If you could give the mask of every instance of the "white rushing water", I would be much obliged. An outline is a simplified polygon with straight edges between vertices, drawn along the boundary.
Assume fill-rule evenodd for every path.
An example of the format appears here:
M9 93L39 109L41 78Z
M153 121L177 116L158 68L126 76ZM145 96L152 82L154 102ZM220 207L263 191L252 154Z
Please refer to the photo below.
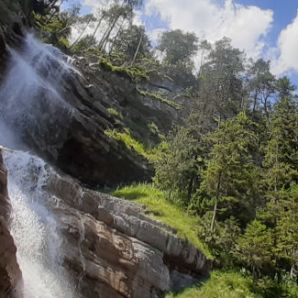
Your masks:
M17 149L19 151L4 150L4 162L8 172L8 189L12 207L11 222L11 231L17 247L17 257L23 277L24 285L24 298L72 298L77 297L72 290L71 284L61 265L62 261L59 253L62 242L59 232L59 225L55 215L50 212L47 207L47 200L54 200L42 189L48 177L45 161L21 150L26 150L21 138L26 130L34 129L42 134L41 126L43 125L43 113L55 113L59 110L70 110L69 105L62 99L59 85L61 77L65 72L77 72L71 65L60 51L52 46L43 44L36 40L32 34L28 34L25 40L23 48L18 51L9 48L10 57L7 74L0 88L0 145L13 149Z
M8 172L8 189L12 207L11 232L17 247L17 257L23 276L25 298L70 298L74 297L71 289L71 285L61 265L62 261L59 255L59 249L62 243L59 233L59 225L55 217L46 207L48 199L55 200L51 197L42 189L48 177L46 166L42 160L27 153L19 151L11 152L4 151L4 159Z
M63 54L55 47L40 42L31 34L27 34L21 49L17 50L8 48L10 58L8 62L7 73L0 88L0 121L13 128L15 136L22 137L29 129L34 130L35 135L43 135L46 128L42 125L45 120L44 114L55 116L60 113L61 118L68 119L62 116L71 113L72 109L70 105L66 103L61 95L61 83L63 75L73 72L78 73L72 65L68 62L67 56ZM53 117L53 121L47 124L55 125L55 117Z

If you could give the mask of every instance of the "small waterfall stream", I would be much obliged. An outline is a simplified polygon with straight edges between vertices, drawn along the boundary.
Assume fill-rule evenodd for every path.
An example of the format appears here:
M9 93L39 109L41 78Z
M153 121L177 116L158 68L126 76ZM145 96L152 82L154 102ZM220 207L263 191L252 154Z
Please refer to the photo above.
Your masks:
M47 113L68 112L72 109L63 99L60 92L59 81L65 72L77 72L60 51L52 46L40 43L32 34L28 34L25 39L23 48L18 51L9 48L10 58L8 71L4 81L0 88L0 145L13 149L17 149L19 151L4 150L4 161L8 171L8 189L12 207L11 231L17 247L17 258L23 275L24 287L24 298L70 298L77 297L73 292L71 284L61 265L62 261L59 255L62 239L59 235L59 225L55 217L47 208L46 200L53 199L42 189L48 175L44 161L24 151L26 147L21 140L27 130L33 130L38 134L43 134L43 114Z

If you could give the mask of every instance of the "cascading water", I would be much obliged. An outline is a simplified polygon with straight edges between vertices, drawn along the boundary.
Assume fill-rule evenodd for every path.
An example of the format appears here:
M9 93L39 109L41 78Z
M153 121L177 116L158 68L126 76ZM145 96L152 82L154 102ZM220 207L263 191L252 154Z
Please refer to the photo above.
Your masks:
M71 284L61 265L62 261L59 257L59 250L63 241L59 235L59 224L55 217L47 207L47 200L55 200L42 189L48 177L46 166L42 160L30 154L19 150L27 150L22 141L27 131L34 131L34 134L44 134L43 127L47 125L55 125L55 116L51 123L43 123L45 113L54 115L58 113L71 113L71 106L64 101L59 86L59 81L64 74L77 72L58 49L41 43L34 38L32 34L28 34L24 41L23 47L18 51L9 48L10 57L8 73L0 89L0 145L16 150L4 150L4 161L8 171L8 190L12 206L11 229L17 248L17 258L23 275L24 287L24 298L69 298L76 297L71 289Z
M12 206L11 230L17 249L17 257L23 276L24 287L23 288L25 298L70 298L75 297L72 292L71 285L61 265L62 260L59 259L59 248L61 247L62 241L59 235L59 226L55 217L47 208L47 200L55 200L44 191L43 187L48 177L47 170L45 164L42 160L27 153L19 151L11 152L4 151L4 156L5 164L8 170L8 190Z
M0 90L0 129L1 127L1 121L11 128L15 138L27 138L34 135L35 139L42 139L46 134L49 144L56 144L56 139L64 133L63 129L59 130L61 122L65 123L69 119L72 112L72 107L63 99L61 87L61 83L63 76L71 73L78 72L72 65L67 62L67 57L56 48L50 45L40 43L32 34L27 34L22 46L19 50L8 48L10 56L10 60L8 64L8 71ZM45 134L50 130L57 132ZM51 117L44 117L48 115L54 115Z

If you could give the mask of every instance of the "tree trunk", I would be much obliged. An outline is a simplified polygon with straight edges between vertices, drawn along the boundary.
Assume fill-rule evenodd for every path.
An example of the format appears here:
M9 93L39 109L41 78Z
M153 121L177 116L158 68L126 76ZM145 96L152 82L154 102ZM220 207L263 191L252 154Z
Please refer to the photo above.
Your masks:
M141 34L137 48L134 55L133 59L131 63L131 67L132 66L134 65L138 54L143 40L143 35L141 32Z
M192 194L193 184L195 177L193 174L192 176L189 183L188 188L187 196L188 202L190 202Z
M218 206L218 202L220 193L221 179L222 174L220 171L218 179L216 194L216 197L214 206L212 219L210 228L210 232L213 233L215 223L216 219L217 212Z
M114 41L117 40L117 39L119 35L121 31L122 33L122 27L125 20L124 17L123 19L115 36L114 40L111 44L111 49L110 47L109 55L111 55L114 47Z
M92 37L96 37L95 36L101 24L104 17L104 15L102 15L99 20L97 25L92 35Z
M277 143L276 145L276 161L275 159L276 166L278 163L278 154L279 148ZM277 192L277 185L278 183L276 173L275 176L275 182L274 191Z
M103 37L99 45L100 49L104 49L109 38L111 33L120 17L120 15L118 15L114 20L110 27L108 29L106 33Z
M80 41L87 29L93 17L91 16L88 21L86 25L78 37L72 44L70 47L70 49L74 47L72 46L74 46Z
M257 93L256 91L254 98L253 109L253 113L255 113L257 104Z

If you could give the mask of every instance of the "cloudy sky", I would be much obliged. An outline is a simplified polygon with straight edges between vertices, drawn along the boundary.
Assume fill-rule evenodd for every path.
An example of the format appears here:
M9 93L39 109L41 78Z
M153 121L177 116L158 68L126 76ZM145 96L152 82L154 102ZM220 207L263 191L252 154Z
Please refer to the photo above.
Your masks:
M241 49L245 50L248 56L255 58L262 57L272 60L272 71L277 75L289 74L298 84L298 0L180 0L145 0L144 6L138 15L138 21L143 23L146 26L148 33L152 40L156 40L162 30L175 29L181 29L185 31L195 32L199 38L211 41L215 41L225 36L230 37L234 46ZM108 0L68 0L69 4L78 2L82 4L82 13L86 13L96 9L102 2L108 2Z

